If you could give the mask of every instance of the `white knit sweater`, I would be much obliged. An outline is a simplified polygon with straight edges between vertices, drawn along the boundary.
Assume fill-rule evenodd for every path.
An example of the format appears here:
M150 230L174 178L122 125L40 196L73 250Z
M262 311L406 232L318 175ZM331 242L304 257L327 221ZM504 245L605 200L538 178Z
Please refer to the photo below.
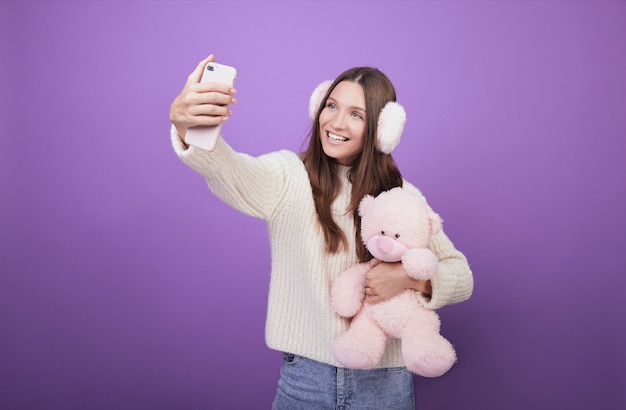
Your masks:
M344 173L344 188L333 204L333 218L346 234L349 242L349 251L332 254L325 253L323 234L318 224L308 175L302 162L295 153L288 151L270 153L256 158L235 151L220 137L213 152L208 152L193 146L186 148L173 126L171 136L174 149L182 161L205 178L211 191L223 201L241 212L264 219L268 228L272 257L271 275L265 336L268 347L280 351L293 353L336 366L340 366L331 352L333 339L347 328L349 322L335 314L330 303L330 289L334 279L349 266L357 262L354 240L354 227L351 215L346 211L350 196L350 185ZM440 232L432 238L430 247L440 260L437 276L432 280L433 297L427 298L417 293L427 307L434 309L468 299L473 289L473 278L465 257L455 249L444 233ZM399 341L390 341L379 367L403 366ZM420 191L405 181L404 188Z

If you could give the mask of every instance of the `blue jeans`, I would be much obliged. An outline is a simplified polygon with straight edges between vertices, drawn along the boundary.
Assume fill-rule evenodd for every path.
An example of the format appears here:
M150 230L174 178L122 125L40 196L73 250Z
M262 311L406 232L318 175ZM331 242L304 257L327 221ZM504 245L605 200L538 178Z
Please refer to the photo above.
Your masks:
M288 353L284 353L276 395L272 406L273 410L393 410L415 410L413 379L411 373L403 367L367 370L355 370L340 368Z

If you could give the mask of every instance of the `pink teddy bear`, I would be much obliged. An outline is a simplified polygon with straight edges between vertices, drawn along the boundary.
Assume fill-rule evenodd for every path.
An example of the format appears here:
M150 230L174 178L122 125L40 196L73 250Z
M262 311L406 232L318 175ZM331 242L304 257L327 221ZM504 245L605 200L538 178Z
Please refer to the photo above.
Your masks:
M368 303L364 291L367 272L378 263L374 260L369 263L360 263L344 271L334 282L331 293L333 307L337 314L346 318L352 318L349 328L334 341L333 352L337 360L346 367L357 369L372 369L381 361L388 337L401 340L403 359L408 370L423 377L438 377L447 372L457 360L452 344L440 334L440 322L437 312L422 307L413 290L407 290L388 300L375 304ZM441 229L442 219L430 210L422 198L401 188L394 188L375 197L366 194L358 207L361 218L361 238L374 258L387 262L401 261L408 274L415 279L432 279L438 269L438 259L428 248L431 236Z

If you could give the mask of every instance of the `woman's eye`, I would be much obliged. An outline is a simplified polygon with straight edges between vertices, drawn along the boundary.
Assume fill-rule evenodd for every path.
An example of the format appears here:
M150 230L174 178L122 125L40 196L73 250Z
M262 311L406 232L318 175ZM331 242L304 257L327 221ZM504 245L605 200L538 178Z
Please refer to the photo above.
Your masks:
M357 119L361 119L363 118L361 114L357 112L353 112L352 115L353 117Z
M337 106L333 103L327 103L326 107L331 109L335 109L336 107Z

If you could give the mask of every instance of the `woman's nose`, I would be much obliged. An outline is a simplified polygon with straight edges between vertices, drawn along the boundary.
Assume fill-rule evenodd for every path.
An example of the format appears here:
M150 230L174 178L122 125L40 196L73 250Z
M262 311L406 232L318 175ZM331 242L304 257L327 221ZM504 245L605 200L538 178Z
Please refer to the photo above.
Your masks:
M345 128L346 122L345 115L341 113L337 113L333 119L332 123L333 127L337 129L341 129Z

